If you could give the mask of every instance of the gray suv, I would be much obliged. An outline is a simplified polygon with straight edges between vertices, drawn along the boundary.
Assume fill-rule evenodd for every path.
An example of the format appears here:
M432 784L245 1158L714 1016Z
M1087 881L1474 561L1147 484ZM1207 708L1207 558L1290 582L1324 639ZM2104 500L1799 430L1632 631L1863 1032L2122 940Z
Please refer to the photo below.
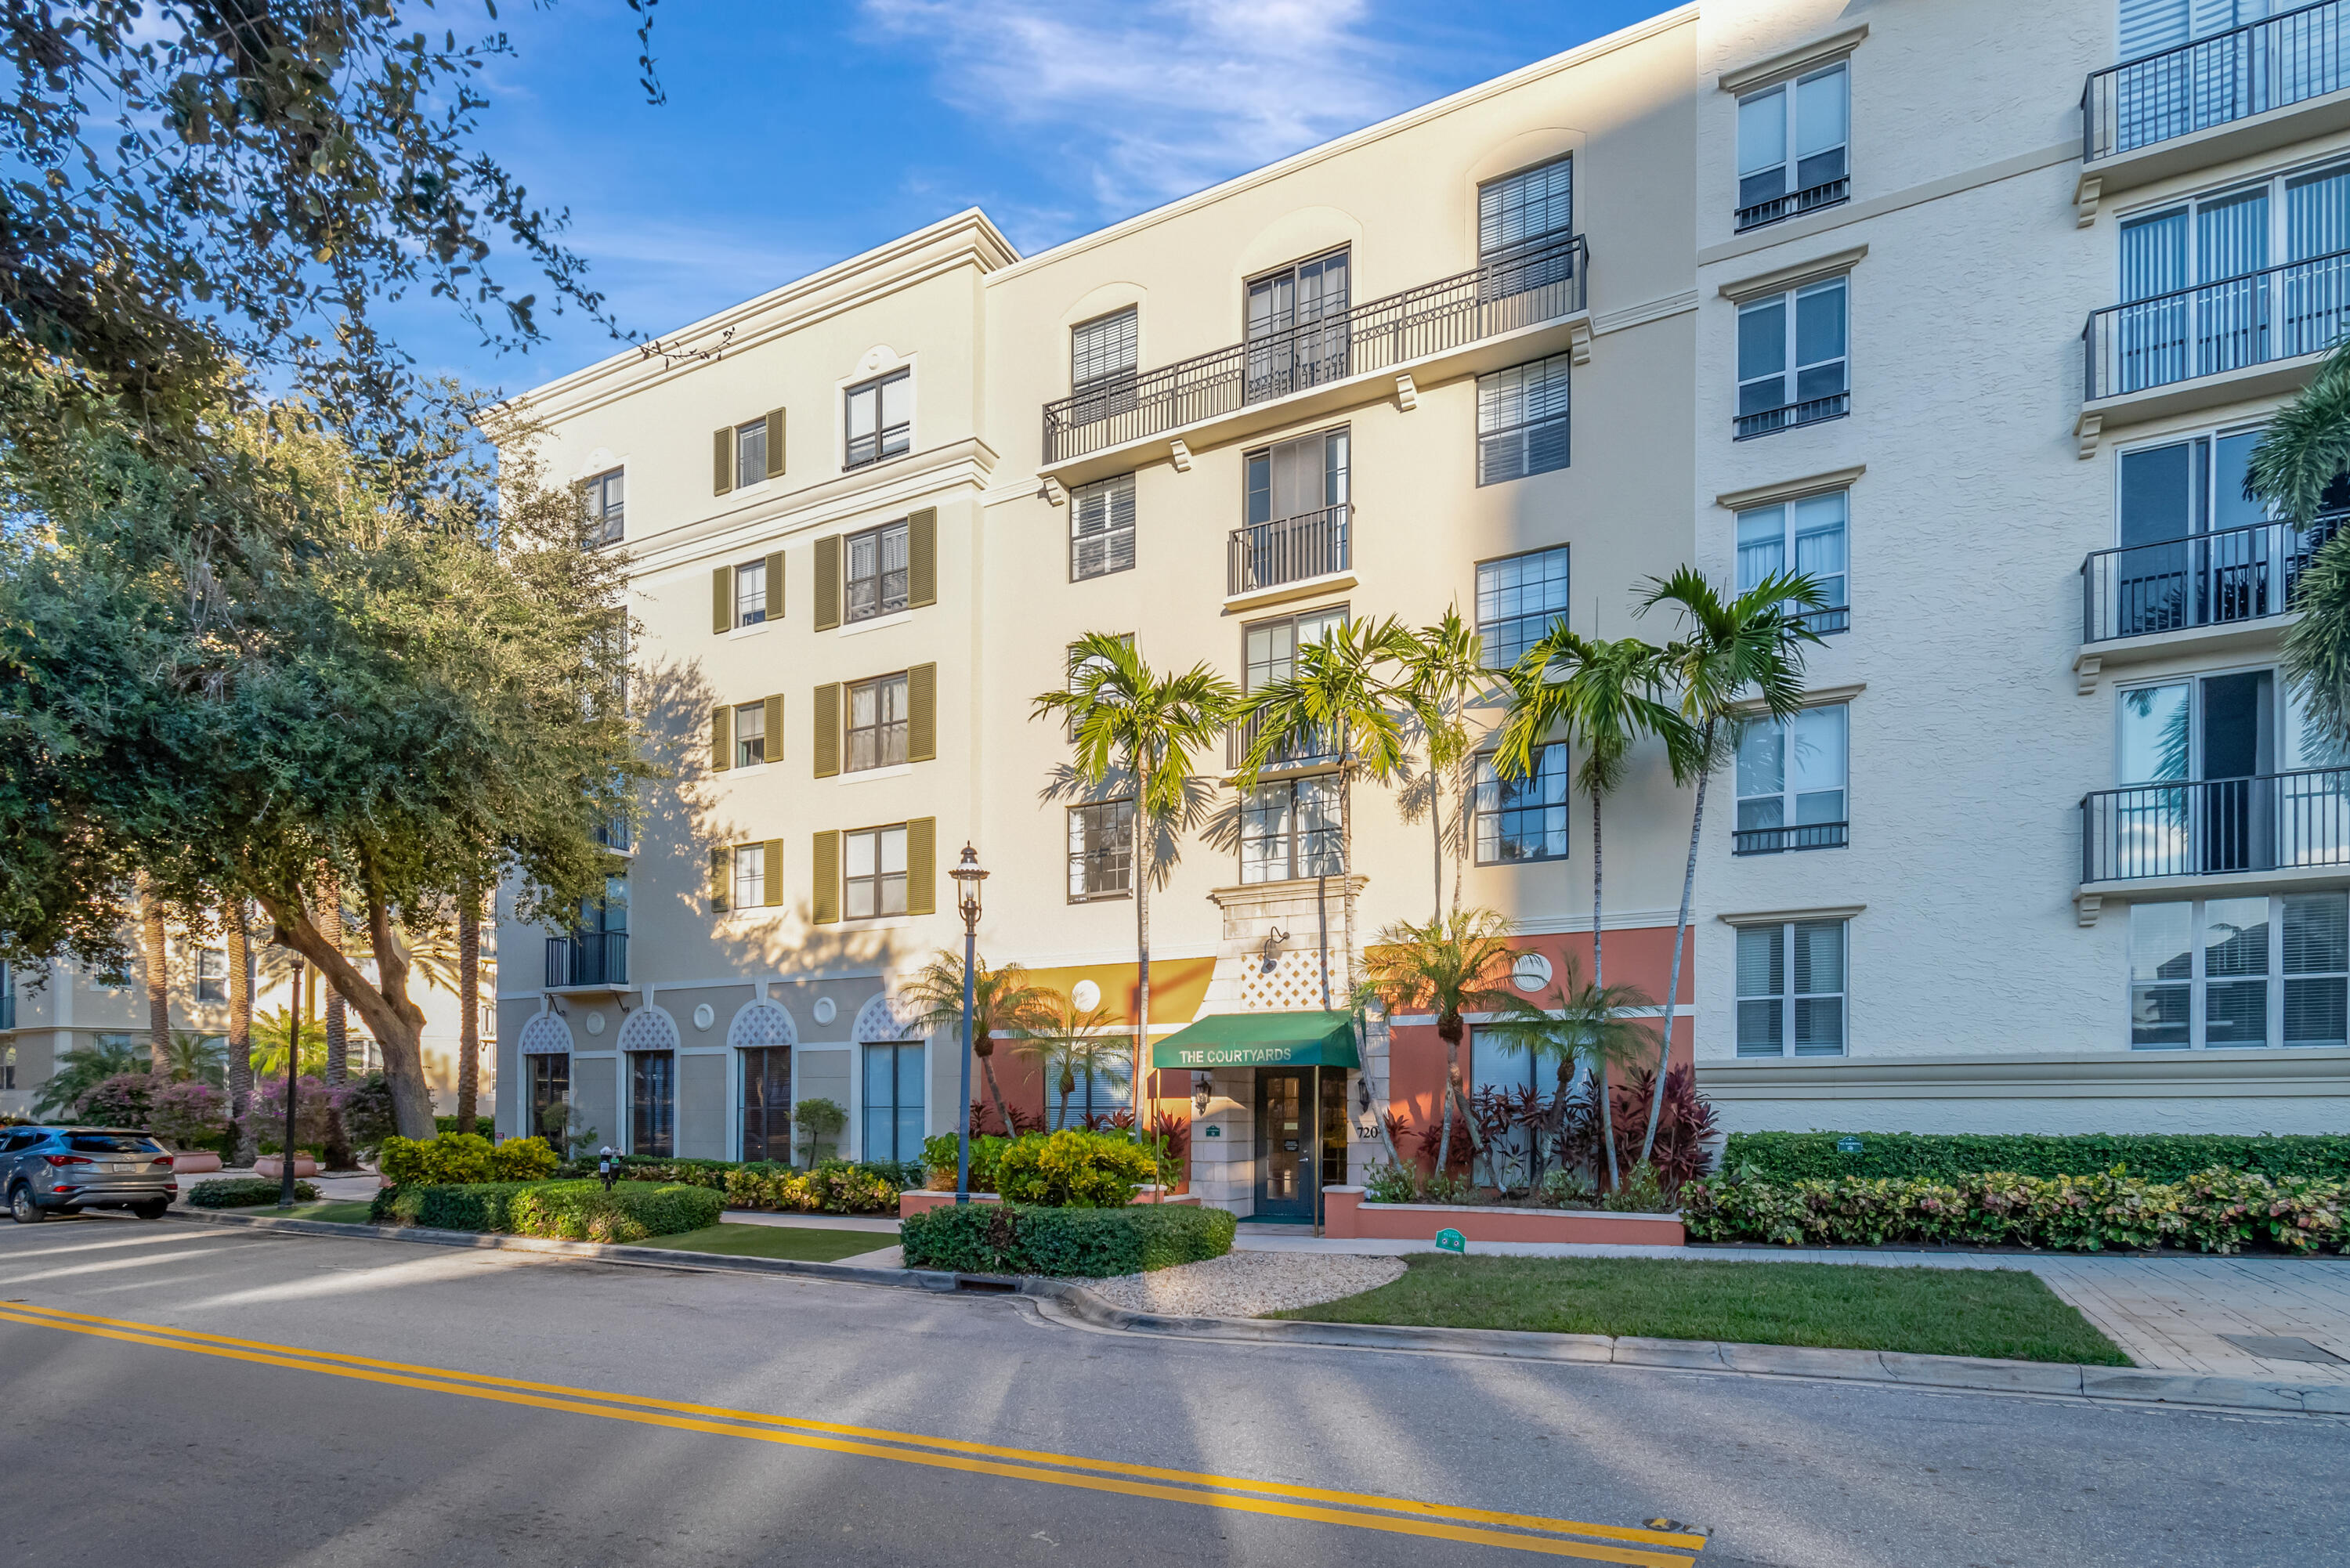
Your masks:
M178 1192L172 1157L155 1138L136 1130L84 1127L21 1127L0 1130L0 1193L5 1193L11 1216L18 1223L35 1223L53 1212L73 1213L88 1208L127 1208L142 1219L161 1219Z

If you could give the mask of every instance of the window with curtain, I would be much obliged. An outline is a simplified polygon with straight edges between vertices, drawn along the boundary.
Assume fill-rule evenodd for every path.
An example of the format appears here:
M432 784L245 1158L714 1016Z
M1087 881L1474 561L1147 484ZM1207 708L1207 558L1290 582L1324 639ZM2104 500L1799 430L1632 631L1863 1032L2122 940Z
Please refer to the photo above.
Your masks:
M1131 897L1136 805L1131 799L1076 805L1067 810L1068 901L1074 903L1101 898Z
M1345 869L1340 826L1340 782L1335 774L1324 774L1257 785L1243 794L1240 851L1242 883L1248 885L1343 874Z
M765 904L765 845L756 843L736 846L733 850L733 905L736 910L755 910Z
M905 764L907 758L908 675L903 671L851 685L847 687L846 773Z
M1136 477L1129 472L1090 483L1070 492L1071 544L1069 571L1073 582L1133 568L1136 558Z
M740 488L764 483L766 476L768 435L765 418L762 418L735 427L735 487Z
M1846 327L1847 281L1841 277L1741 304L1738 318L1738 402L1733 433L1740 440L1846 414L1849 406Z
M1735 515L1738 590L1743 594L1775 575L1789 572L1812 577L1826 601L1826 607L1804 614L1809 629L1821 634L1847 630L1850 623L1846 575L1848 493L1837 491L1738 512Z
M868 1044L864 1047L863 1159L912 1161L920 1158L925 1111L924 1046L920 1041Z
M1740 732L1735 767L1737 792L1733 853L1742 855L1842 846L1847 842L1847 704L1837 703L1805 709L1785 722L1763 718L1748 721Z
M1736 944L1736 1052L1739 1056L1842 1055L1846 1049L1846 920L1833 918L1739 927Z
M1558 355L1477 378L1478 484L1492 484L1570 466L1571 355Z
M910 524L901 521L848 535L846 542L845 620L853 623L904 610L909 603Z
M910 448L911 410L910 367L848 389L845 394L846 467L858 468L906 452Z
M2130 1046L2142 1050L2226 1049L2273 1045L2340 1047L2350 1043L2350 893L2325 892L2132 904L2129 921Z
M1848 64L1839 63L1741 97L1738 108L1738 193L1735 223L1742 231L1846 201L1848 196Z
M745 768L764 764L767 754L767 739L765 735L765 702L760 701L737 706L733 711L735 767Z

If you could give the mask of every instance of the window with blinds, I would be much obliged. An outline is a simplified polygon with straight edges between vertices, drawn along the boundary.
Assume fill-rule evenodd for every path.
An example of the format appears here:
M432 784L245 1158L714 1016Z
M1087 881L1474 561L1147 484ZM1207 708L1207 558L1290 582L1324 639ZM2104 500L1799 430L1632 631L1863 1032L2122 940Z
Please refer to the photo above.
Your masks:
M1076 581L1129 569L1135 566L1136 492L1134 477L1130 472L1090 483L1071 492L1070 579Z
M1486 182L1479 187L1480 255L1482 259L1572 232L1572 159L1570 155Z
M858 468L910 451L913 400L910 369L899 370L849 389L845 392L846 468Z
M1564 354L1477 378L1478 484L1505 482L1570 466L1569 395L1571 356Z
M1736 946L1736 1049L1738 1056L1839 1055L1846 1052L1846 922L1839 918L1739 927Z

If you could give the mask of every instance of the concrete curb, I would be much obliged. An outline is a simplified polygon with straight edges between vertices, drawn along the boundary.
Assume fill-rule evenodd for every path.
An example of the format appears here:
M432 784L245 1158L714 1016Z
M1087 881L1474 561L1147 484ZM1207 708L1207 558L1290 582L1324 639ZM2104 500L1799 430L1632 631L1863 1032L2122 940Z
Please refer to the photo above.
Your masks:
M2350 1386L2293 1385L2144 1369L1791 1346L1491 1330L1169 1316L1122 1310L1080 1284L1035 1278L1022 1282L1023 1293L1053 1299L1090 1326L1128 1333L1231 1342L1466 1355L1524 1360L1716 1371L1983 1392L2058 1395L2119 1402L2341 1416L2350 1414Z

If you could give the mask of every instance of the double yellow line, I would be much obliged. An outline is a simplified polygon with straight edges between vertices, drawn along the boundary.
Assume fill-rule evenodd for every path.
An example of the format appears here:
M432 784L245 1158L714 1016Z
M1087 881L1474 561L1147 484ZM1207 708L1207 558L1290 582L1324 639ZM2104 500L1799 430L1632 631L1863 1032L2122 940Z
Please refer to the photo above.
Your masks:
M1680 1532L1637 1529L1187 1471L490 1376L228 1337L13 1303L0 1303L0 1320L130 1344L380 1384L646 1425L1077 1489L1644 1568L1688 1568L1706 1538Z

